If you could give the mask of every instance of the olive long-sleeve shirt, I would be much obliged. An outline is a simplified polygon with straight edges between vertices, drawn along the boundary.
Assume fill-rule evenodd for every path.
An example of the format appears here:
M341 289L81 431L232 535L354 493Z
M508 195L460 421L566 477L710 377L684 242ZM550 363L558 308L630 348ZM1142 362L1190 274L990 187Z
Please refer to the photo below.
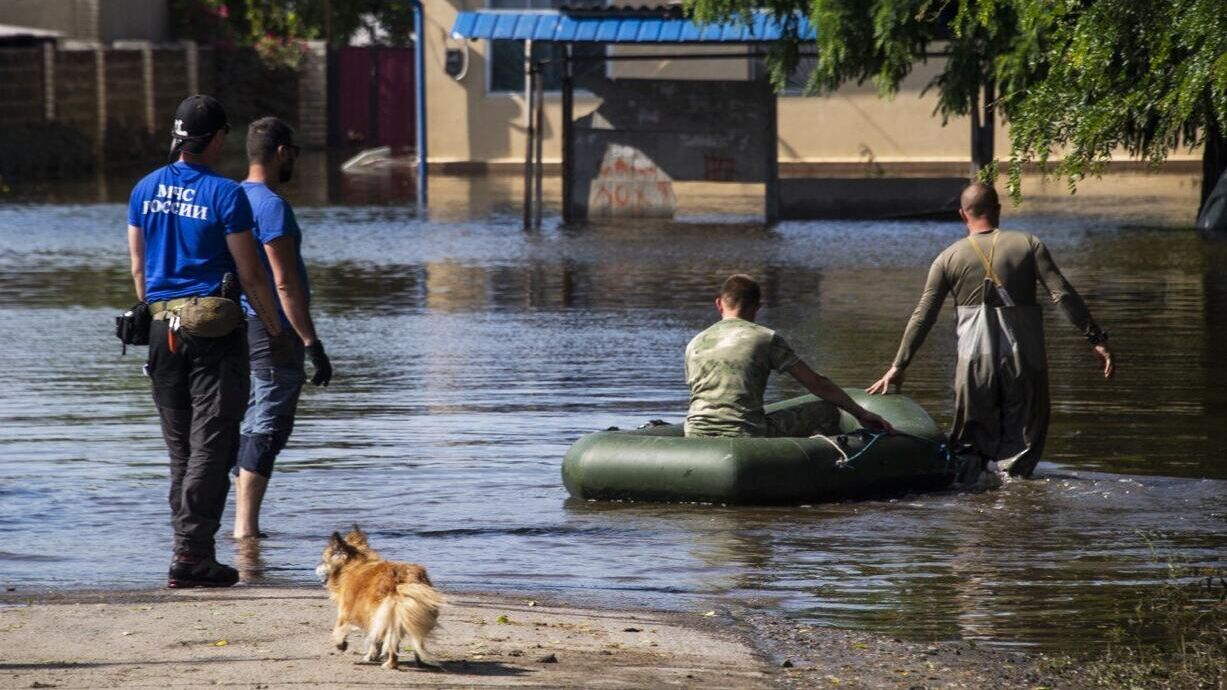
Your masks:
M1099 331L1084 301L1063 276L1046 247L1040 240L1029 233L999 230L974 234L974 240L986 257L992 255L992 265L1017 306L1037 305L1037 282L1041 284L1075 327L1087 336ZM970 237L966 237L951 245L938 256L931 265L923 293L907 325L893 365L901 370L908 366L937 319L946 296L952 292L957 306L979 306L984 298L986 272L983 261L972 246ZM999 235L994 250L992 245L994 234Z

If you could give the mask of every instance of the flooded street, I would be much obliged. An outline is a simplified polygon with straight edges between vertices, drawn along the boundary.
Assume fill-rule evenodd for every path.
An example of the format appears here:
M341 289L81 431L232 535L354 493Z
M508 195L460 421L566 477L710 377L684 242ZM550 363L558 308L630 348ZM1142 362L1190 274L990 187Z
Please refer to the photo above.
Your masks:
M257 583L308 584L328 533L357 521L386 555L423 562L441 589L546 593L573 603L699 611L716 607L773 611L813 622L922 638L963 638L1000 646L1072 649L1105 637L1177 558L1202 567L1227 564L1227 242L1207 242L1188 229L1198 194L1193 177L1133 177L1087 184L1072 200L1059 182L1028 187L1036 196L1020 209L1008 207L1004 226L1040 235L1111 338L1120 362L1117 380L1105 383L1085 342L1054 308L1046 311L1054 421L1037 478L976 496L952 493L790 508L581 503L568 500L558 472L565 449L584 432L660 418L679 422L688 402L681 355L687 340L717 318L711 300L722 278L738 270L762 279L768 304L759 321L782 332L803 358L842 385L865 387L888 368L933 256L965 231L953 222L789 222L770 229L747 219L756 213L753 196L707 190L680 221L563 228L553 216L538 233L521 231L515 178L432 178L432 208L424 220L406 199L412 179L339 180L308 168L287 196L298 204L317 323L338 372L330 388L306 390L294 435L278 462L261 522L272 538L243 550L222 535L218 552ZM131 178L45 190L0 203L0 316L9 335L0 351L0 584L24 589L160 587L170 552L165 451L142 370L144 347L120 356L112 318L133 301L124 236L124 203ZM909 373L905 391L947 426L954 355L953 310L949 305ZM798 393L795 383L775 379L768 400Z

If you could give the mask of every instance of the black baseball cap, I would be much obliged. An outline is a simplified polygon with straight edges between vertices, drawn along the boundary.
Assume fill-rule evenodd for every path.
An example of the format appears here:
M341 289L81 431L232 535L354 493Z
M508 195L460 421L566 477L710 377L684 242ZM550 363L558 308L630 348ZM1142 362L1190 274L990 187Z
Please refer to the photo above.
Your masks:
M215 133L220 130L228 132L230 128L224 108L218 100L209 95L199 94L190 96L183 100L176 110L172 127L173 144L190 153L199 153L203 151Z

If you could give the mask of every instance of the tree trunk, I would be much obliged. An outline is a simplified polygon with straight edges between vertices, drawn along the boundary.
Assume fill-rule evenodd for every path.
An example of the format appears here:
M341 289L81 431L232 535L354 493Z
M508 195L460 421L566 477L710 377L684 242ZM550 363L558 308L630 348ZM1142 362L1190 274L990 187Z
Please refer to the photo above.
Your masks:
M971 111L971 177L975 178L982 169L990 165L995 160L995 114L994 110L995 90L995 84L991 78L985 78L983 85L983 108L978 97L972 104Z
M1207 129L1203 151L1201 196L1198 210L1200 214L1222 174L1227 168L1227 139L1217 123L1213 109L1207 113Z

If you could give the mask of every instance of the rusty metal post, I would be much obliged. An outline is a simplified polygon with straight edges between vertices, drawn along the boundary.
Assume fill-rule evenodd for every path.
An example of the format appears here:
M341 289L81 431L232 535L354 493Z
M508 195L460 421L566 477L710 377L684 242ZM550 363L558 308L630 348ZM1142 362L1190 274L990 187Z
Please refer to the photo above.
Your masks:
M543 208L543 165L544 115L544 77L542 65L534 65L535 81L534 101L535 163L534 179L535 191L534 197L535 210L533 220L533 228L540 228L542 220Z
M525 123L526 145L524 173L523 212L523 229L530 229L532 220L533 180L534 133L533 128L533 102L535 93L534 82L536 74L532 67L532 40L524 40L525 58Z

